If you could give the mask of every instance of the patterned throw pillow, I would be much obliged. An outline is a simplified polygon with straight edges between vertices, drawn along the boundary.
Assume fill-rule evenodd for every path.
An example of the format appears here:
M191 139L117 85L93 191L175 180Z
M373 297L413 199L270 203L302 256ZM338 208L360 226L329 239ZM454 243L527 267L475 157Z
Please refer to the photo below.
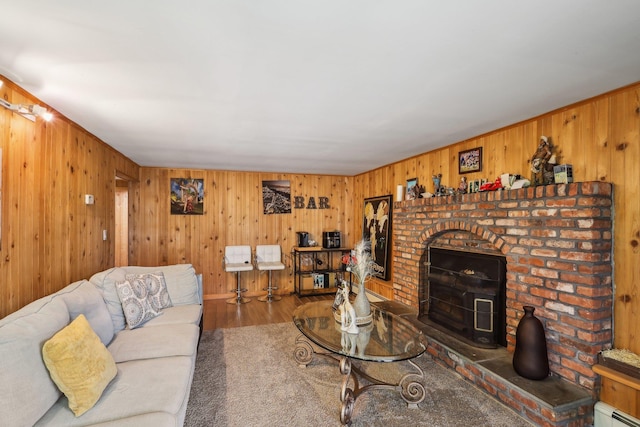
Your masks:
M135 278L135 279L116 282L116 289L121 302L126 321L129 327L133 329L140 326L149 320L157 316L161 313L153 308L149 300L147 286L145 280L141 278Z
M124 277L128 280L139 279L143 279L146 283L149 301L154 310L159 311L165 308L172 307L173 305L168 292L164 275L161 271L156 273L136 274L128 274Z

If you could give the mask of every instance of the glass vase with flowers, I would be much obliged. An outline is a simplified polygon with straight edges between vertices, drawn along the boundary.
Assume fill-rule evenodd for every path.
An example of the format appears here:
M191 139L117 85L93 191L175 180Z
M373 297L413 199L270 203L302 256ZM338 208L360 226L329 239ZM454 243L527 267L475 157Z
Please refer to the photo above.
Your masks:
M359 323L363 323L367 319L371 317L371 312L370 303L366 294L365 282L373 276L375 271L375 263L371 257L370 248L370 242L366 240L360 240L349 254L344 255L342 261L346 266L346 271L350 272L358 290L357 295L354 301L353 306Z

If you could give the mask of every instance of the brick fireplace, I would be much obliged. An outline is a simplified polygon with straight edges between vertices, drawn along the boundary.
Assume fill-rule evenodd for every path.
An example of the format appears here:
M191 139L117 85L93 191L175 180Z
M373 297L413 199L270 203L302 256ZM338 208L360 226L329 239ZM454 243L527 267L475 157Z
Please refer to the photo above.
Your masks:
M542 186L515 190L488 192L396 202L393 210L394 274L394 299L421 311L428 300L428 290L424 287L425 253L430 246L446 247L458 250L503 255L506 260L506 335L507 351L512 353L515 346L515 332L525 304L535 307L535 315L542 321L545 328L552 377L585 389L595 400L599 386L598 376L590 369L596 362L598 352L612 344L612 185L601 181ZM570 413L536 413L513 401L513 393L495 391L496 385L487 379L472 375L473 368L451 360L443 362L515 410L526 411L529 418L543 425L584 425L580 419L589 408L584 407ZM429 349L432 356L437 357L438 349Z

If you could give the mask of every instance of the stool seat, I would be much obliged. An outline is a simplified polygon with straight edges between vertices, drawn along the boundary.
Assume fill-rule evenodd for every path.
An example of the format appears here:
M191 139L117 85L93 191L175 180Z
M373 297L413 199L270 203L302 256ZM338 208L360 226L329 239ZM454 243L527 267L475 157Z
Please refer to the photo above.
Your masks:
M280 300L281 297L273 294L273 290L278 289L272 283L272 271L280 270L284 270L285 266L281 261L281 249L280 245L256 245L256 268L260 271L268 271L269 275L269 280L267 289L267 294L258 298L259 301L266 302L270 302Z
M227 303L234 304L241 304L250 302L251 300L242 296L242 293L247 291L247 289L243 289L240 284L240 272L249 271L253 270L253 264L251 264L251 247L247 245L242 245L238 246L225 246L224 266L226 272L231 272L236 274L236 289L232 291L237 295L233 298L227 300Z
M249 271L253 270L253 265L249 263L250 264L244 263L229 263L225 265L225 271L230 272L234 272Z
M285 269L285 265L283 263L279 262L257 262L257 269L262 271L271 270L283 270Z

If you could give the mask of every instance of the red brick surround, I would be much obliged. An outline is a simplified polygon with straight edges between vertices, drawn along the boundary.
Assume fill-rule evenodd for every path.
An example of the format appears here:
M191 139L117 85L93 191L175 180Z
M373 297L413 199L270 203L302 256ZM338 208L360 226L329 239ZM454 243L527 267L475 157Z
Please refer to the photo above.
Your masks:
M591 369L600 350L610 347L612 340L612 184L599 182L587 182L562 185L554 185L396 202L393 213L394 299L415 308L419 309L420 262L427 247L443 233L460 230L473 235L504 255L507 261L507 293L506 310L508 350L512 352L515 345L515 330L523 313L522 305L531 305L545 326L550 364L552 374L587 389L595 396L598 386L597 376Z

